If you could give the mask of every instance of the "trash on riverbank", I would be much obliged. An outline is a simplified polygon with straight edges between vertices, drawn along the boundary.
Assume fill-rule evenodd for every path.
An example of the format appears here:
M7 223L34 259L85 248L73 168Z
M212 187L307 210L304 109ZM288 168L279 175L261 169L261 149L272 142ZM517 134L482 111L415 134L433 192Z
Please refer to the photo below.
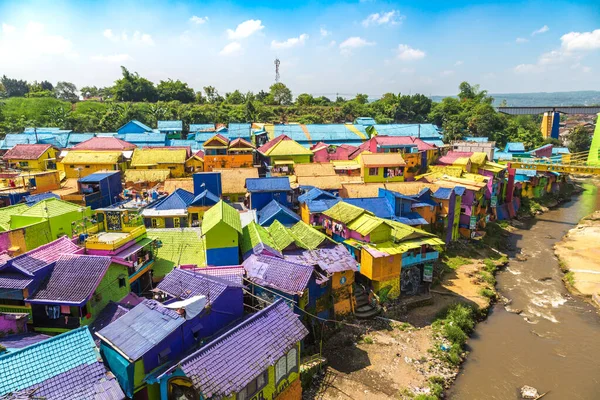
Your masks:
M535 388L530 386L524 385L520 390L522 399L537 399L539 396L538 390Z

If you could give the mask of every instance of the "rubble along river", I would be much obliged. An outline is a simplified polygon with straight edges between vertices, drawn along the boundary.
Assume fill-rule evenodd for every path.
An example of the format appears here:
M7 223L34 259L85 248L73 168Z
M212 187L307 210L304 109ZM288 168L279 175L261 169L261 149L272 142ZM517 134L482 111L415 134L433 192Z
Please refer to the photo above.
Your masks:
M560 240L567 231L577 226L579 220L600 208L600 186L589 181L583 184L585 191L568 202L525 223L524 228L515 230L510 238L513 251L509 252L510 260L508 267L497 274L497 288L500 294L513 301L509 306L496 304L485 321L477 325L473 336L468 343L469 356L447 397L458 400L513 399L520 398L519 389L525 385L533 386L541 393L549 392L543 400L562 399L600 399L600 316L596 308L577 297L571 296L561 280L563 274L554 255L553 245ZM528 259L520 262L513 257L521 251ZM514 310L522 310L520 316Z

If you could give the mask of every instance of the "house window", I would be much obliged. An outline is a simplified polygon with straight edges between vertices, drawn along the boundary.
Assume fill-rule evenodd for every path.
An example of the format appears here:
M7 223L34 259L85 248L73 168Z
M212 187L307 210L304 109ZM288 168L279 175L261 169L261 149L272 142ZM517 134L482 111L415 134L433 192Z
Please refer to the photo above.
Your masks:
M268 371L264 371L264 372L254 379L243 389L239 393L238 391L237 400L245 400L249 399L266 386L268 382Z
M174 227L180 227L180 218L175 217L173 220L174 222Z
M378 174L378 168L369 168L369 175L372 176L377 176Z
M298 370L298 359L297 350L294 346L288 353L280 358L277 362L275 367L276 381L275 380L277 386L282 379L286 378L291 372Z
M19 164L22 167L26 167L30 164L26 161L20 161Z
M126 278L124 277L119 277L118 280L119 284L119 288L122 288L126 286Z
M86 165L85 168L89 169L90 167L90 165Z
M58 319L60 316L60 306L56 305L50 305L46 306L46 313L49 319Z
M69 165L70 168L75 168L75 165Z
M153 218L152 220L151 218L151 224L152 228L157 228L157 220Z

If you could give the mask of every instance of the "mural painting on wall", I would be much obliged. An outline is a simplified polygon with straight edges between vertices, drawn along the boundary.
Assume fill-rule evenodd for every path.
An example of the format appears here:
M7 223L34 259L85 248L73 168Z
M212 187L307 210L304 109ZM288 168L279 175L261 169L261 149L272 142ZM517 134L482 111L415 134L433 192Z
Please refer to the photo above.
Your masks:
M414 295L418 294L419 289L421 280L421 274L418 265L407 269L402 269L401 278L401 291L409 295Z

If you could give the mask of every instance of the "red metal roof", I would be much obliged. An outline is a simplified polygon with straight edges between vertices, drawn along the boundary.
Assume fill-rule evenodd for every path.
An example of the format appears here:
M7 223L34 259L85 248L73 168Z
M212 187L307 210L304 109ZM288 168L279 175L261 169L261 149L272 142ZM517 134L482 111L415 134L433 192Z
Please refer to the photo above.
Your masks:
M14 159L35 160L41 157L45 151L52 147L50 144L17 144L11 149L7 151L3 157L3 159L7 160Z
M374 138L379 145L383 145L387 146L392 145L416 145L419 151L423 151L432 150L437 147L427 143L420 139L415 137L405 136L381 136L379 135Z
M459 158L468 158L474 153L470 152L466 152L450 151L445 155L439 158L437 162L437 164L444 165L451 165Z
M115 137L94 137L92 138L73 146L73 149L82 150L118 150L122 151L125 150L133 150L136 146L136 145L125 141Z

